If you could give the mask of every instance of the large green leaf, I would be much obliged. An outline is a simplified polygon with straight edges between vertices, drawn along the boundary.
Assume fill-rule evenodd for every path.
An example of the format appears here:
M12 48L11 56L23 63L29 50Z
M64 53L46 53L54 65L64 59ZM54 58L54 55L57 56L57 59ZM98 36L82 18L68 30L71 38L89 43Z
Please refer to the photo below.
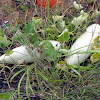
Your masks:
M26 24L23 29L24 32L27 33L35 33L35 31L33 27L33 23L31 21L30 23Z
M28 36L31 44L33 44L34 47L38 47L38 46L40 43L39 39L38 41L39 35L38 34L34 34L34 35L29 34Z
M43 41L43 43L41 45L40 52L41 50L40 54L41 58L47 59L48 60L52 59L52 61L54 57L55 59L57 56L57 52L49 41Z
M29 34L28 36L30 40L31 43L34 43L38 41L39 34L38 36L38 34L34 34L34 35Z

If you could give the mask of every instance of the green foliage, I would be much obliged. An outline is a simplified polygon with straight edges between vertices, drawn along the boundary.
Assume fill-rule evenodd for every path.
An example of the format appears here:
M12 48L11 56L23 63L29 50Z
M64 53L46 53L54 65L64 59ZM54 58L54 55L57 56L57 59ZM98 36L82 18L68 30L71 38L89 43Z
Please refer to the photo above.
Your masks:
M39 36L40 35L36 34L33 35L30 34L28 35L31 45L32 43L35 48L38 47L38 46L40 43L39 39L38 41Z
M56 51L52 45L49 41L43 41L41 45L40 51L41 51L40 55L41 59L45 59L49 61L51 60L55 60L53 59L56 58L58 53Z
M9 39L8 41L6 35L3 36L0 36L0 46L4 48L9 47L7 46L11 44L9 43L11 43Z
M100 53L94 53L93 55L92 53L91 59L92 63L94 63L100 61Z
M69 34L67 29L63 30L63 31L58 37L58 41L63 41L68 42L68 41L70 38Z
M5 79L10 85L13 81L13 79L19 76L20 78L21 79L15 81L18 82L18 88L15 94L15 90L7 93L0 93L0 99L8 99L6 100L15 99L13 95L17 95L17 91L19 96L18 100L22 100L21 95L25 93L27 96L28 100L30 100L30 98L31 94L35 95L41 95L41 99L52 100L60 99L65 100L69 100L71 99L76 100L80 99L81 100L92 100L95 96L98 100L100 88L99 82L100 78L99 77L95 78L94 77L99 75L100 71L100 66L99 68L100 62L99 63L100 57L100 48L98 40L98 38L97 37L94 41L95 44L93 48L97 48L95 50L91 50L87 52L80 52L83 53L95 53L91 56L93 59L91 64L90 60L84 63L88 63L86 67L85 64L77 66L78 65L66 65L66 61L63 61L65 57L69 55L69 53L64 55L60 54L56 51L52 45L48 40L57 40L61 42L62 43L61 47L65 48L63 50L68 46L66 45L73 45L69 42L71 41L71 42L75 41L76 37L73 36L76 35L80 35L75 32L81 32L82 32L84 27L86 28L91 21L90 17L88 17L88 12L84 13L86 12L81 11L80 16L78 16L79 14L73 15L75 14L72 14L74 19L72 20L70 16L70 20L68 16L59 16L61 9L62 11L61 7L57 6L58 8L57 12L55 12L56 17L55 15L51 18L50 8L48 6L47 13L48 15L44 18L33 17L31 22L30 20L30 22L26 24L26 21L24 28L23 27L22 31L17 23L17 28L12 25L12 23L9 23L5 24L3 29L0 29L0 45L3 49L4 48L8 47L11 43L8 39L5 33L4 29L5 29L10 33L14 33L13 37L11 38L14 43L18 42L23 45L28 45L28 46L32 45L33 49L36 48L37 52L41 53L40 54L40 58L42 59L36 59L33 64L15 65L12 67L7 66L3 64L0 64L1 67L2 65L2 70L0 71L0 75L2 71L5 73ZM23 4L19 6L25 11L28 11L28 8ZM5 54L8 56L14 52L10 50L6 50ZM6 73L4 69L5 69L5 67L9 69L10 70L10 74ZM22 84L24 84L25 89L22 89ZM87 0L89 4L90 2L91 4L92 0ZM39 42L43 40L45 39L46 40L41 43ZM18 71L15 72L15 68L16 70L18 67ZM74 27L74 26L77 27L77 31ZM36 92L34 88L35 87L37 88ZM21 0L21 2L21 3L25 2ZM13 0L16 1L20 1L20 0ZM71 34L74 32L76 34ZM43 60L46 59L46 61ZM43 10L42 8L41 11ZM35 80L36 82L33 81ZM13 86L9 87L10 88Z
M14 91L9 91L11 92L1 93L0 94L0 100L10 100L14 98Z
M21 33L20 30L17 30L13 37L12 38L13 41L18 42L22 44L23 44L24 40L27 39L27 35Z
M100 61L100 51L99 53L100 49L99 37L100 38L99 36L94 39L94 43L93 48L97 51L99 52L97 53L92 54L90 60L91 58L92 63L94 63Z
M3 36L5 34L3 29L0 29L0 36Z
M33 23L31 21L30 23L26 24L23 29L24 32L27 33L35 33L35 31L33 27Z

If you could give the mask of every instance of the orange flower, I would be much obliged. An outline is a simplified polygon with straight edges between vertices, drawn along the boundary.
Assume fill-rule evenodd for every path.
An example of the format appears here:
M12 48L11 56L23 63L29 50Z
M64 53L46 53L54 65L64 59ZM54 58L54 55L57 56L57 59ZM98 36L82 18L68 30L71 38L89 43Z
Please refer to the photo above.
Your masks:
M37 2L40 6L44 7L48 5L48 3L47 5L48 0L37 0ZM58 0L49 0L49 6L51 7L58 2L56 1Z

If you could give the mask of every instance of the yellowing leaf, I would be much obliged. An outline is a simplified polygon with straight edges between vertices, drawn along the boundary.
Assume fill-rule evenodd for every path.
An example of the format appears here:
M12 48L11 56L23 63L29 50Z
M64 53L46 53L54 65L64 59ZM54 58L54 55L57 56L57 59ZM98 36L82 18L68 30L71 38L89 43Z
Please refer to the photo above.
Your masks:
M37 25L41 24L42 19L38 17L33 17L32 20L34 25L37 26Z
M92 55L90 59L92 63L94 63L98 61L100 61L100 53L96 53L92 54Z
M66 69L67 67L65 61L60 61L56 66L56 67L58 70L62 69Z
M93 49L98 50L100 50L100 46L99 42L100 36L99 36L95 38L93 42L93 44L94 42ZM96 46L96 44L97 44L97 45Z
M79 10L83 8L81 5L76 3L76 1L74 1L73 4L76 9Z
M92 13L92 16L90 17L95 18L99 16L100 16L100 11L96 10Z
M94 0L87 0L88 3L90 3Z
M61 19L63 19L64 16L60 16L56 15L57 16L52 16L53 21L55 22Z
M82 9L80 13L81 15L79 17L75 17L72 21L71 23L76 27L79 27L77 26L81 25L85 20L86 22L89 16L89 14L84 12Z
M85 22L86 20L87 22L87 18L89 17L89 14L84 12L82 9L80 13L81 14Z
M90 59L92 63L94 63L98 61L100 61L100 53L96 53L92 54L92 55ZM100 50L100 46L99 42L100 36L99 36L95 38L93 42L95 44L96 44L98 45L93 45L93 49L98 50ZM97 44L97 43L98 43L99 44Z
M77 27L82 24L83 20L84 22L84 17L83 19L82 15L78 16L80 17L75 17L72 21L71 23L76 27Z

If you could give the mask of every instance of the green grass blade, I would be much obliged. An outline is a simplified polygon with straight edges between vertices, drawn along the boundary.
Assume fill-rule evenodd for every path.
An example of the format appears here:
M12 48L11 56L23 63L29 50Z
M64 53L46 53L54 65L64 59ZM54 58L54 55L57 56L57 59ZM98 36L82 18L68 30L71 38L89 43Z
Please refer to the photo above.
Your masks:
M28 90L29 86L29 69L27 69L27 73L26 86L26 94L28 98L28 100L30 100L28 91L30 90Z
M81 77L82 77L79 72L75 69L71 67L70 67L73 71Z
M10 82L14 79L13 78L26 69L27 68L25 68L21 69L21 70L17 72L11 77Z
M18 95L20 100L21 100L20 91L20 86L23 79L26 74L26 71L22 76L18 84Z

